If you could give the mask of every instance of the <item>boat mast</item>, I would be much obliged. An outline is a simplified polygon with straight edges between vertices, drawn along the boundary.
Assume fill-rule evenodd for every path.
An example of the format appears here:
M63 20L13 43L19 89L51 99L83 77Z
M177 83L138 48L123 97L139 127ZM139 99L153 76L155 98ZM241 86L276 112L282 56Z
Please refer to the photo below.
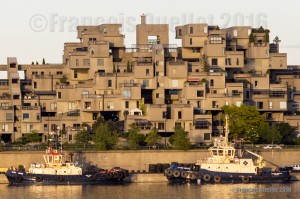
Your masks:
M229 128L229 124L228 120L229 120L228 114L225 114L225 142L228 143Z

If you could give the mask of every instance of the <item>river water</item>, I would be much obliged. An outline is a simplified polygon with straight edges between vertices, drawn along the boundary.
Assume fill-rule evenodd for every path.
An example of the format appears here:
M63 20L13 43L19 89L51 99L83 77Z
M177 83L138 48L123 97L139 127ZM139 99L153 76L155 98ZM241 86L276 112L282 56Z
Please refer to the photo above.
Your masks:
M105 186L20 186L16 187L3 184L0 185L0 199L61 199L59 198L68 199L91 199L95 198L100 199L166 199L198 199L203 198L207 199L212 198L220 199L243 198L270 198L274 199L283 198L300 198L300 182L290 182L292 183L278 184L230 184L208 185L185 184L183 185L171 185L167 183L135 183L123 185Z

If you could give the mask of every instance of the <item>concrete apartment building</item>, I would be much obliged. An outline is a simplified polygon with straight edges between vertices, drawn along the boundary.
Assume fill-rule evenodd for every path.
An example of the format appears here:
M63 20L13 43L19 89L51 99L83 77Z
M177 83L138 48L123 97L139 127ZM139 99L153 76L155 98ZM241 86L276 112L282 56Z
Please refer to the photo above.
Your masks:
M180 125L187 131L192 143L210 143L214 136L218 136L223 133L222 113L221 107L225 105L238 105L245 104L257 107L270 123L287 122L299 130L300 120L299 110L300 96L300 66L287 66L287 54L279 52L279 40L274 40L274 44L269 42L268 30L252 28L247 26L222 29L216 26L210 26L206 24L189 24L176 27L176 39L180 39L182 43L181 47L169 43L169 24L147 24L144 14L141 18L141 24L136 25L136 43L130 48L125 47L120 24L104 24L97 26L78 26L78 43L64 43L63 64L27 65L19 65L16 58L7 58L7 65L0 65L0 122L2 139L6 142L12 142L32 130L39 130L43 141L47 141L50 135L56 134L59 130L63 130L63 142L75 143L74 135L81 130L83 123L92 124L99 115L118 122L121 131L127 131L130 124L135 123L141 127L142 133L147 134L154 126L164 138L172 135L175 126Z

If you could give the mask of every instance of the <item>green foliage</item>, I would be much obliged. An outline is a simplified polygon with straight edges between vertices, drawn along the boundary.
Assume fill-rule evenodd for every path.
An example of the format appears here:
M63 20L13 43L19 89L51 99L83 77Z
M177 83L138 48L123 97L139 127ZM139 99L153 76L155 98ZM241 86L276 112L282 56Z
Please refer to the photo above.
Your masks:
M249 141L253 143L258 141L260 137L260 135L268 128L268 124L269 123L265 122L265 119L258 111L255 106L248 106L242 105L239 107L234 105L232 106L225 106L222 108L224 111L229 117L229 122L230 136L233 138L243 138L247 141Z
M131 72L131 69L129 60L128 59L126 72L129 72L127 73Z
M32 61L31 65L34 65L34 62Z
M202 78L201 81L202 83L206 83L206 79L204 78Z
M138 125L132 124L131 123L130 128L128 131L128 138L129 148L133 150L139 149L139 146L143 144L145 140L145 136L140 132L140 127Z
M279 131L282 138L281 141L281 143L288 144L293 143L291 142L295 142L296 139L293 134L296 129L293 127L291 127L289 123L281 122L283 123L278 123L274 126L277 130L278 131Z
M204 54L202 58L202 63L203 69L205 72L209 72L210 66L208 63L207 58Z
M266 31L264 37L264 42L270 43L269 42L269 33L270 32Z
M282 139L282 137L278 129L278 128L275 127L277 126L272 126L268 128L267 128L265 132L261 135L262 140L267 143L280 143L281 139Z
M45 60L43 57L42 64L45 65L45 63L46 65Z
M260 28L256 31L259 33L264 33L265 31L265 30L261 25Z
M40 65L39 64L36 60L36 65Z
M146 142L148 146L155 146L159 143L158 142L161 138L161 137L158 133L158 131L154 128L152 128L150 132L147 136L145 140L145 142Z
M110 121L106 122L106 121L104 122L100 122L98 127L97 128L93 137L93 140L97 146L98 151L99 150L102 150L113 149L117 143L118 140L117 133L114 123Z
M173 145L175 149L182 150L188 150L190 147L190 142L187 134L181 126L177 126L176 128L175 126L175 131L174 135L171 136L169 140L172 145Z
M74 138L76 142L77 143L84 144L84 146L91 140L91 136L87 130L82 130L80 131L76 134Z
M64 74L59 80L61 84L67 84L67 78Z
M40 142L41 138L38 133L40 133L36 130L32 130L31 132L23 135L21 139L21 141L24 145L25 144L33 142Z
M250 43L254 43L255 41L255 37L253 33L252 32L249 36L249 41Z
M143 97L140 101L139 99L139 108L142 112L143 116L144 115L148 114L146 112L146 107L144 103L144 99Z

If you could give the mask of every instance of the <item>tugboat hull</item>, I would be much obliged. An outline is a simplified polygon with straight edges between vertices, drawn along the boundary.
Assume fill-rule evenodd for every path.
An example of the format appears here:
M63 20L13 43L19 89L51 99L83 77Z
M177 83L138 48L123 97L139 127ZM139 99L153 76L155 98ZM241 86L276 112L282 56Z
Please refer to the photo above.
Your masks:
M289 182L291 178L290 172L269 172L257 174L245 173L236 173L216 172L212 172L205 170L196 171L170 170L166 170L166 174L167 178L170 183L195 183L208 184L215 183L213 184L224 183L276 183Z
M125 170L121 172L115 173L106 173L108 172L100 173L88 173L80 175L68 175L36 174L32 174L24 172L20 172L11 170L8 170L5 174L9 182L9 185L96 185L119 184L123 184L124 177L128 176L128 171Z

